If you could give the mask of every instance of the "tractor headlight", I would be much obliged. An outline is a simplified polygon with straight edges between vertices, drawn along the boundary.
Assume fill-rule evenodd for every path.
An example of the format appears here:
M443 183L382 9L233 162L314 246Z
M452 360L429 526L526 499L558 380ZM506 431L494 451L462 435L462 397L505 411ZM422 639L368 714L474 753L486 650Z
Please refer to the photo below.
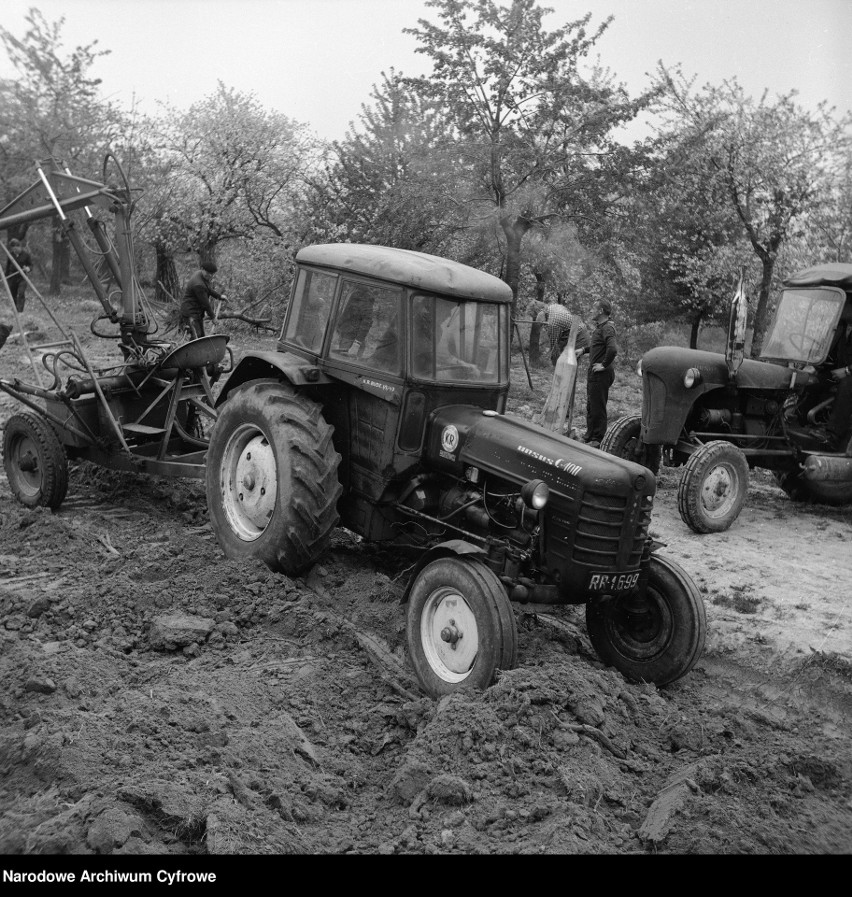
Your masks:
M521 497L525 505L529 508L538 511L545 507L549 499L549 487L543 480L533 480L526 483L522 488L521 493Z
M636 366L636 371L637 375L642 376L642 360L641 357Z
M698 385L702 382L702 376L700 370L696 368L690 368L685 372L683 379L683 384L687 389L691 389Z

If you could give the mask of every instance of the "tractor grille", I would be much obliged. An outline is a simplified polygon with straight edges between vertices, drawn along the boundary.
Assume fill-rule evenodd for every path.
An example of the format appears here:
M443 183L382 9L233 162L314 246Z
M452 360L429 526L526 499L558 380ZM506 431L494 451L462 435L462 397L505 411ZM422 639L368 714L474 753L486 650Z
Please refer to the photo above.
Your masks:
M642 420L652 429L660 428L664 423L667 407L667 392L665 382L657 376L647 373L643 373Z
M572 559L573 563L599 570L624 569L639 564L649 527L653 500L647 496L626 497L585 492L576 523Z

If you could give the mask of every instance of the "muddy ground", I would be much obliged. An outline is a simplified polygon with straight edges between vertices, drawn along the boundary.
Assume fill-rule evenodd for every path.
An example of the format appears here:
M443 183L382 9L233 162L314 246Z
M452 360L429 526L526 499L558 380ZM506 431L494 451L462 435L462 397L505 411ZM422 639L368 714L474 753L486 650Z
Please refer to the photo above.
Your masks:
M406 658L404 609L399 604L408 562L339 530L328 555L302 579L272 574L261 565L225 560L208 526L202 483L117 473L76 462L66 502L58 513L20 507L0 477L0 854L497 853L852 853L852 510L792 504L765 474L755 474L744 514L726 534L696 537L681 523L676 510L677 470L662 470L652 532L700 585L709 620L706 651L691 675L664 689L630 682L598 661L586 636L582 607L531 615L518 606L519 665L483 693L461 693L437 702L421 694ZM519 359L509 408L527 417L546 396L549 371L541 369L529 390ZM613 415L638 409L638 383L624 367L610 405ZM0 354L0 377L25 376L27 362L14 336ZM0 423L19 408L0 393ZM45 325L36 311L24 317L30 328Z

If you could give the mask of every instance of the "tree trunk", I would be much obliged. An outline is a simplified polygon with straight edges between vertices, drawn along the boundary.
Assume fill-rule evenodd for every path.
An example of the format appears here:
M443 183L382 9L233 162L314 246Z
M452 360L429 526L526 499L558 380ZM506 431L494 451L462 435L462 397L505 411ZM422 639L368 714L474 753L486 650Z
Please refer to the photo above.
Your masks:
M698 311L691 324L690 343L690 349L698 349L698 339L703 317L703 312Z
M63 254L67 255L68 251L67 237L61 225L57 219L53 219L51 276L49 290L50 296L60 296L64 270L67 270L67 262L63 265Z
M529 350L529 360L531 366L538 366L541 361L540 345L541 337L542 323L536 320L538 313L534 312L532 316L534 321L531 325L528 350ZM537 309L539 304L543 304L547 277L540 272L535 272L536 283L535 298L532 308Z
M521 258L521 247L523 239L530 226L527 222L519 218L512 220L508 217L503 217L499 220L506 239L506 262L504 280L511 288L513 297L512 310L512 318L516 317L516 307L519 289Z
M754 321L754 329L750 356L755 359L760 355L765 334L769 321L769 300L770 290L776 257L773 253L762 259L762 273L757 306Z
M156 254L155 297L156 301L167 303L180 301L180 285L173 254L163 243L157 242L154 246Z

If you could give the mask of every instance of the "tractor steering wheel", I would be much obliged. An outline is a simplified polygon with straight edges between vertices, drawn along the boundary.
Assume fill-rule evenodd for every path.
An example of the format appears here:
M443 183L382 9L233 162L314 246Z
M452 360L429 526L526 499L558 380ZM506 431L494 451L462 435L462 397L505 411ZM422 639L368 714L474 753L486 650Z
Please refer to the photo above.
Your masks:
M810 345L807 351L809 351L812 346L817 343L818 339L803 332L788 333L787 339L794 349L800 352L806 352L805 346L809 341Z

